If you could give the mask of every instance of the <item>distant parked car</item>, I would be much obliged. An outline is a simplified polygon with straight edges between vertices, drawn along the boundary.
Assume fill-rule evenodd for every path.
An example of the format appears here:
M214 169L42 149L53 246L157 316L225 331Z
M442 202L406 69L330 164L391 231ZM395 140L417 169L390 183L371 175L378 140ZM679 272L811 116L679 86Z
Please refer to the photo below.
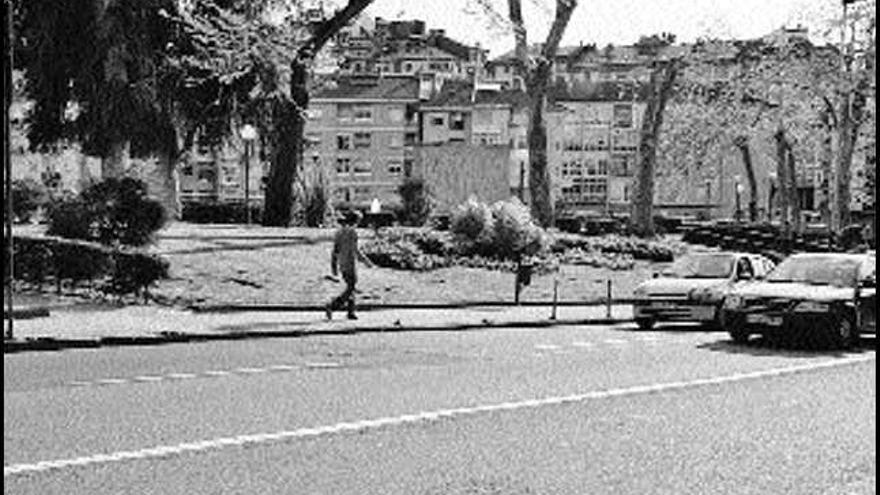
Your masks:
M636 287L634 294L636 300L633 307L635 321L641 329L650 329L656 322L677 321L690 321L720 327L722 302L730 288L737 282L759 279L766 275L774 266L772 261L762 255L737 252L705 252L689 254L680 258L660 274Z
M725 299L723 320L725 328L736 343L745 343L753 333L779 340L806 341L823 344L833 348L850 348L858 343L861 333L876 332L876 258L875 254L807 253L793 255L780 263L763 281L735 288Z

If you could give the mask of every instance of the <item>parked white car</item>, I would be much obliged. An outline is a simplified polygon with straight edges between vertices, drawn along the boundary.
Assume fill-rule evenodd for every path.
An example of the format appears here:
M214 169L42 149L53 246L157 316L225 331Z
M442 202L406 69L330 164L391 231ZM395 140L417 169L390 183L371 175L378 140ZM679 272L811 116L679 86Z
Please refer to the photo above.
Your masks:
M722 305L727 292L737 283L761 279L775 266L769 258L757 254L737 252L703 252L688 254L678 259L668 268L653 278L637 286L634 292L633 312L635 321L641 329L650 329L658 322L697 322L717 328L721 327Z

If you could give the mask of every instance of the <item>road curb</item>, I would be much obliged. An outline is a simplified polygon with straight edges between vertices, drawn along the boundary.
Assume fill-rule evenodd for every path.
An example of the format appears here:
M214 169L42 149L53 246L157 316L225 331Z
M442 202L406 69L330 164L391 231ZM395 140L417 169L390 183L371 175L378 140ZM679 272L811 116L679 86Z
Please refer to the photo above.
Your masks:
M394 333L444 331L460 331L484 329L499 329L546 328L555 326L586 325L612 325L632 322L632 318L595 318L589 319L545 320L531 321L504 321L494 322L488 319L478 323L468 323L411 327L392 325L369 326L314 330L299 329L287 331L253 331L218 333L191 333L181 332L119 337L114 336L84 339L57 339L49 337L4 340L4 354L38 351L56 351L72 349L133 346L150 346L167 344L276 338L298 338L327 335L352 335L366 333Z

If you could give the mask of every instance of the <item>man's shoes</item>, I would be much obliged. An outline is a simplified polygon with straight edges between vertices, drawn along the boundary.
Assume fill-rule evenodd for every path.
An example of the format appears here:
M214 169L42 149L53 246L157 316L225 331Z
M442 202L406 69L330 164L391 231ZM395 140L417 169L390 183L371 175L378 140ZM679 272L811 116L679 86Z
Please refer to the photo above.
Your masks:
M326 305L328 306L325 306L325 314L326 318L328 321L332 320L332 310L330 305Z
M351 320L356 320L359 318L353 313L349 313L347 316L348 319Z

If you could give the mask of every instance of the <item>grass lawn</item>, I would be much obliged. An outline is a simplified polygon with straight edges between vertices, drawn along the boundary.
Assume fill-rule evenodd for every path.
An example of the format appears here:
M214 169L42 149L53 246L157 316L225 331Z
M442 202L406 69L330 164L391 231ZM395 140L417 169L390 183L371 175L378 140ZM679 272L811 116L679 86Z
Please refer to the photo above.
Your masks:
M343 289L343 285L324 279L329 272L333 230L296 228L276 228L174 223L160 231L157 241L148 250L163 255L170 263L170 279L160 281L150 292L160 301L177 305L198 304L323 304ZM401 271L384 268L366 268L362 264L359 268L359 301L373 303L457 302L481 300L512 301L514 296L514 277L513 273L472 268L452 267L426 272ZM614 297L629 297L635 285L651 276L658 265L638 260L634 269L623 271L577 265L563 265L559 273L559 299L567 301L595 300L605 296L605 280L612 279ZM521 293L522 301L548 301L552 299L555 274L532 277L532 284ZM362 229L360 236L362 240L372 237L372 231ZM39 233L39 227L25 232Z

